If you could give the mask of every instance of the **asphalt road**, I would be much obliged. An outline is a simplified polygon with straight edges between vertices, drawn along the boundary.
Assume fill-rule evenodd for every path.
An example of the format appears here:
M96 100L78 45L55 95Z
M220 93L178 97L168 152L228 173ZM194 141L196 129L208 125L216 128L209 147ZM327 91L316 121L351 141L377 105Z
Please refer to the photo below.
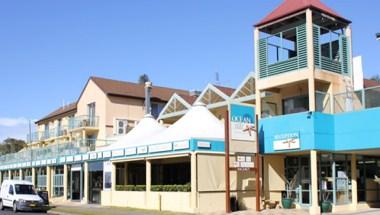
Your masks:
M46 213L38 212L17 212L16 214L19 215L46 215ZM15 215L11 209L10 208L6 208L2 211L0 211L0 215Z

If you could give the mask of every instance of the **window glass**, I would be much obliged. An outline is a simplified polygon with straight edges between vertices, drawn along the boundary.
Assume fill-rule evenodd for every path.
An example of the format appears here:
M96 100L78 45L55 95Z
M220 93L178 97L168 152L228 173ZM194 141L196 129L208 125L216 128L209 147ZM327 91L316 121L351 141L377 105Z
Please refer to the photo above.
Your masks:
M14 193L13 189L13 185L10 185L9 188L9 194L13 195Z
M15 187L16 194L29 195L34 195L36 194L34 189L32 185L16 184Z
M284 114L289 114L293 113L304 112L309 110L309 105L308 96L300 96L298 97L288 98L283 100L283 106Z

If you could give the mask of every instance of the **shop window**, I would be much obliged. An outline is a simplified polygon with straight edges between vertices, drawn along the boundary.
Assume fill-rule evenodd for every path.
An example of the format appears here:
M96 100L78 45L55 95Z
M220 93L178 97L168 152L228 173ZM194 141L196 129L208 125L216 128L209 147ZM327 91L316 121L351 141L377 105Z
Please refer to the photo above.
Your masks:
M63 187L64 189L63 178L64 180L63 166L58 166L60 167L55 167L54 171L53 184L53 195L54 197L58 197L63 196L64 192Z
M153 164L152 167L152 185L183 185L189 183L190 183L190 163L188 162L185 162L181 163L159 164Z

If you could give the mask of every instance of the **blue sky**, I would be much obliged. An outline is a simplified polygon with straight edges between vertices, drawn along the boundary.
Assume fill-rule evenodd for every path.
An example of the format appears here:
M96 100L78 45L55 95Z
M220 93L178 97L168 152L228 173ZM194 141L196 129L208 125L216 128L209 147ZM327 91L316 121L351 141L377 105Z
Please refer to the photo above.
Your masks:
M219 73L221 83L235 88L253 68L253 39L252 26L282 2L282 0L263 1L259 0L244 0L240 1L222 0L173 0L151 1L146 0L112 1L89 0L41 1L2 0L0 6L0 140L8 136L24 137L29 119L37 119L65 103L76 100L88 77L92 75L130 81L136 81L140 74L147 73L155 84L186 89L203 89L207 83L214 81L215 73ZM324 0L325 3L352 21L354 50L354 55L363 55L365 75L369 76L380 73L379 64L380 42L375 40L375 33L380 30L380 19L375 17L379 16L380 1L366 0Z

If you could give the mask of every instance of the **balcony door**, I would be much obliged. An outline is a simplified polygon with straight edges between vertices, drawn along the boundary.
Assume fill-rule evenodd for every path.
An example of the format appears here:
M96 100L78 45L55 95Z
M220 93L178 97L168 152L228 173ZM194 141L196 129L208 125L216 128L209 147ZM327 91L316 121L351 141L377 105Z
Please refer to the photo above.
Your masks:
M95 124L96 107L95 102L91 103L87 105L88 118L89 126L94 126Z

